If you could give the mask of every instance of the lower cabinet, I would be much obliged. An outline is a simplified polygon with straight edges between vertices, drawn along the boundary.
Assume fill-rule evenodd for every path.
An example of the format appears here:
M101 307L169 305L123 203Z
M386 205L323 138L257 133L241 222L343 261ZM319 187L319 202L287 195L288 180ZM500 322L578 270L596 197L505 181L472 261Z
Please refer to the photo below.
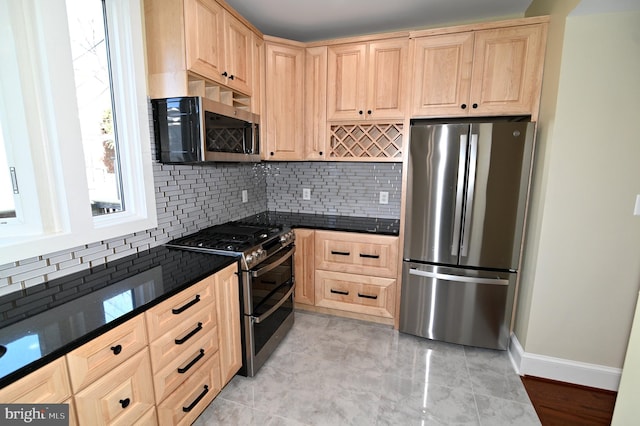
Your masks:
M70 425L185 425L193 422L241 367L240 306L237 264L234 263L135 317L0 390L0 403L69 403Z
M79 425L130 425L137 424L149 411L154 409L155 402L153 394L153 387L148 350L144 349L75 395L75 400Z
M157 406L159 425L187 425L192 423L214 398L220 391L222 387L220 377L221 376L219 355L217 351L216 353L188 378L168 397Z
M320 230L296 229L296 254L295 263L296 285L295 300L298 308L377 321L391 324L395 314L395 304L397 281L398 245L398 237L392 236Z

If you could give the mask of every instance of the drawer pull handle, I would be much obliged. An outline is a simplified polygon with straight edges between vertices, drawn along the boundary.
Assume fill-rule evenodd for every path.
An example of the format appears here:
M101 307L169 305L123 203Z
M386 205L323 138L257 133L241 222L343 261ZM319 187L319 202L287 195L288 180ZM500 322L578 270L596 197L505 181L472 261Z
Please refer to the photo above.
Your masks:
M350 254L350 252L337 251L331 250L331 254L334 255L349 256Z
M362 258L368 258L375 259L379 259L380 256L379 255L365 254L361 253L358 255Z
M202 330L202 326L203 324L202 322L198 322L197 327L191 331L186 335L182 338L178 339L175 339L175 344L180 345L184 343L201 330Z
M379 297L376 295L370 295L358 293L358 297L370 299L376 299Z
M186 372L203 357L204 357L205 353L204 349L200 349L200 351L198 355L188 363L185 367L177 369L178 373L183 374Z
M119 400L119 402L121 405L121 406L123 409L128 407L130 404L130 398L127 398Z
M330 292L336 294L344 295L348 295L349 293L350 292L346 291L330 289Z
M177 315L183 312L187 309L189 308L200 301L200 295L196 295L194 299L183 306L179 308L176 308L172 309L172 313L176 315Z
M184 407L182 408L183 412L187 413L191 411L200 401L204 396L208 393L209 389L208 385L204 385L204 387L203 391L188 407Z
M110 348L113 352L115 356L116 355L120 354L122 350L122 346L119 344L115 346L113 346Z

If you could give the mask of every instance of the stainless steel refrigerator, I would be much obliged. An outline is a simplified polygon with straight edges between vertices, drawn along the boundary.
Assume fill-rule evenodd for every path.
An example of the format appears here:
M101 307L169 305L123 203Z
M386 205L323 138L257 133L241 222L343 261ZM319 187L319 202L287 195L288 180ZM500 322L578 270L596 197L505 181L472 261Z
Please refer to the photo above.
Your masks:
M520 255L531 167L535 124L521 119L485 121L483 122L438 122L422 120L412 120L408 151L404 258L399 329L403 332L432 339L467 345L498 349L507 349Z

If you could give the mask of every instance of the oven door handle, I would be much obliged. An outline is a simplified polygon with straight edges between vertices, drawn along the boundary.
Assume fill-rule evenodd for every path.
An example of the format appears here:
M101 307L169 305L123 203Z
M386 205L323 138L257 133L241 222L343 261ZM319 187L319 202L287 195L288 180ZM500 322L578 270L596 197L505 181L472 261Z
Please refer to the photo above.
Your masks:
M251 272L251 277L255 278L259 277L264 274L279 266L283 263L290 257L295 253L295 247L293 247L288 251L276 261L260 269Z
M294 291L295 287L295 283L293 283L290 290L286 294L277 304L272 307L266 312L259 317L251 316L254 323L260 323L267 318L284 303L289 299Z

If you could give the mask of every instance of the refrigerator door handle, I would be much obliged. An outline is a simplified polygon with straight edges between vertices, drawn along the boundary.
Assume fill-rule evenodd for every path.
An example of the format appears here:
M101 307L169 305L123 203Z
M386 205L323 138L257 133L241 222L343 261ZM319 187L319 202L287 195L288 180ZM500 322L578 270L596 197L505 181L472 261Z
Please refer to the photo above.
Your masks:
M465 218L462 233L461 256L466 257L468 253L468 249L470 237L470 229L473 212L473 206L475 186L477 162L478 146L478 134L471 134L470 150L469 169L465 206Z
M468 138L467 134L460 135L460 145L458 166L458 175L456 191L455 211L454 216L453 233L451 255L453 256L457 256L460 243L460 238L462 214L464 187L464 175L466 160L467 142Z
M509 285L509 280L505 279L482 278L463 276L439 273L432 272L419 270L414 268L409 268L409 275L415 275L423 277L439 279L458 282L464 282L480 284L508 285Z

